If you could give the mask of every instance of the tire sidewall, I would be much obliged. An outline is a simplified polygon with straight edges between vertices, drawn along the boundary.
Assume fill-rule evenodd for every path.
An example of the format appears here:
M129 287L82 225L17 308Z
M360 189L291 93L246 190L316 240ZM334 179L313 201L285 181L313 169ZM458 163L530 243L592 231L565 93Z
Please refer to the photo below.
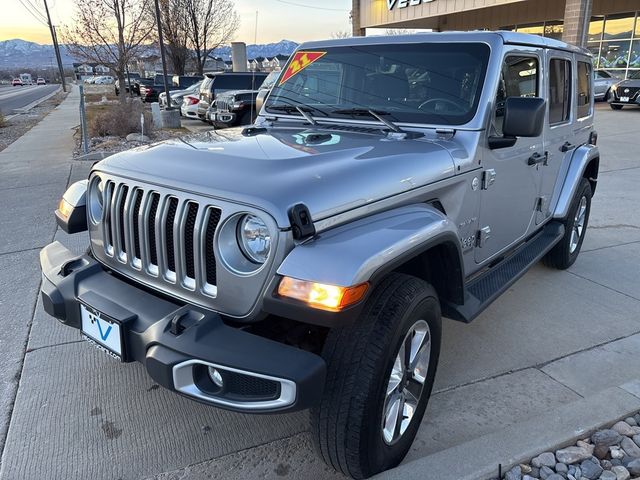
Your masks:
M373 472L389 469L400 463L411 446L419 428L431 394L436 373L441 344L441 320L439 303L436 297L425 291L425 295L416 298L406 310L398 323L381 359L381 371L385 373L375 383L371 398L376 399L370 410L370 421L365 422L373 428L364 435L367 450L369 454L369 464ZM402 436L393 445L388 445L384 440L382 432L382 419L387 386L393 365L401 344L410 328L420 319L424 320L429 324L431 339L431 351L428 372L416 411L409 426Z
M568 259L568 264L571 265L575 262L581 250L582 244L586 235L589 219L591 207L591 202L592 194L590 185L588 181L584 178L573 200L565 226L566 230L566 234L563 240L565 252ZM580 236L577 247L573 253L571 251L571 235L575 222L575 217L579 207L582 197L586 197L587 201L587 208L585 213L585 217L582 234Z

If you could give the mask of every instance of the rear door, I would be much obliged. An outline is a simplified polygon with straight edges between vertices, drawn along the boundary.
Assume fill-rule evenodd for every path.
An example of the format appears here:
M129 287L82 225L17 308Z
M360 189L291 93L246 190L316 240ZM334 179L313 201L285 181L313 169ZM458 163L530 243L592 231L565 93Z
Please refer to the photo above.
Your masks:
M476 262L480 263L500 254L524 239L533 230L536 202L540 186L540 175L537 168L528 164L530 158L536 153L541 154L543 147L543 136L529 138L518 138L516 144L510 147L497 149L487 149L483 160L484 176L481 182L482 187L479 231L475 253ZM542 77L540 66L543 65L544 57L542 50L537 48L513 46L507 51L504 57L501 76L494 106L490 135L503 136L502 125L504 118L504 104L508 97L541 97Z

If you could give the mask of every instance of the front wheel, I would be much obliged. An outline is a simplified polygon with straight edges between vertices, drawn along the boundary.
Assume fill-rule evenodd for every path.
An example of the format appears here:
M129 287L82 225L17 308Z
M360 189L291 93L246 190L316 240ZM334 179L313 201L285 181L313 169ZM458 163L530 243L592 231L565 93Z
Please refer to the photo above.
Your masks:
M323 350L323 356L327 362L327 380L321 402L311 413L314 442L324 461L338 471L354 478L366 478L398 465L409 450L420 425L432 390L441 345L441 312L436 292L428 283L411 276L394 273L384 279L374 291L362 314L352 325L333 329L329 334Z

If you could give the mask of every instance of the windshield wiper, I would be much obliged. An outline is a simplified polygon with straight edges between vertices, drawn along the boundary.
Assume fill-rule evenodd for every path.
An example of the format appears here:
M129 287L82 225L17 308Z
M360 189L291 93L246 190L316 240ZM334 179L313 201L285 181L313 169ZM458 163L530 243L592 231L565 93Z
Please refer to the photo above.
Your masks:
M378 120L393 131L397 133L405 133L402 129L392 122L383 117L390 114L389 112L381 111L377 111L372 109L356 108L350 109L340 109L331 111L330 113L337 114L357 116L368 116L376 118Z
M294 105L284 104L282 105L268 105L266 110L282 111L288 114L295 113L300 113L307 121L313 125L317 125L317 122L311 117L310 113L315 111L321 113L325 116L327 116L326 112L318 108L305 105Z

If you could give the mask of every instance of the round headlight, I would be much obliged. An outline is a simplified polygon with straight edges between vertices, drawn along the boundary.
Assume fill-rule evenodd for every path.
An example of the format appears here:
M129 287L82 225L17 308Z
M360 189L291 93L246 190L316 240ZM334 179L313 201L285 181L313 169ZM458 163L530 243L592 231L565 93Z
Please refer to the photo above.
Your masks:
M91 182L89 190L88 205L89 215L93 223L97 224L101 221L103 213L104 199L104 183L99 177L95 177L93 181Z
M267 260L271 246L271 237L267 226L263 220L254 215L245 215L238 224L238 242L243 252L247 258L253 262L261 264Z

